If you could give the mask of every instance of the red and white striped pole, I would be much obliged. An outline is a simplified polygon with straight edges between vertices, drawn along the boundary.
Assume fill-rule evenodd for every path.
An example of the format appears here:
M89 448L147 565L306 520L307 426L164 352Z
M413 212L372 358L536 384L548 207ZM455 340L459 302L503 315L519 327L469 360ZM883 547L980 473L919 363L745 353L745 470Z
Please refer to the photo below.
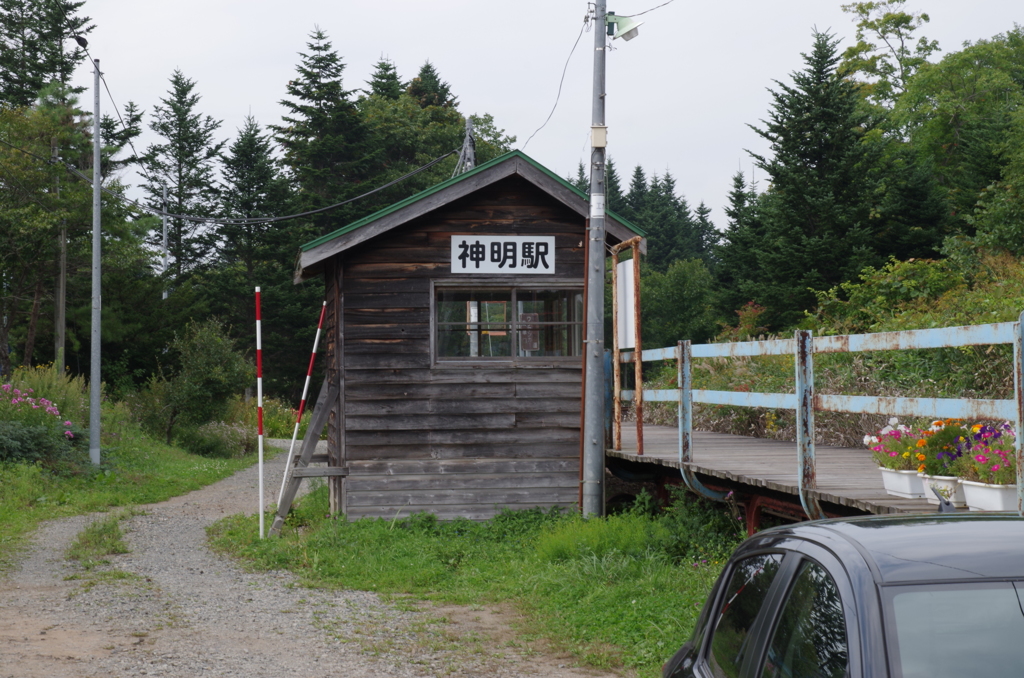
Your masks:
M259 528L260 538L263 539L265 534L264 523L265 519L264 512L264 493L263 468L264 450L262 368L261 317L261 298L260 287L255 287L256 318L256 357L257 379L257 416L258 438L258 473L259 495Z
M298 410L292 438L287 458L277 505L280 505L284 490L288 480L292 466L294 450L304 409L307 399L319 341L326 310L326 299L322 306L318 324L301 399Z

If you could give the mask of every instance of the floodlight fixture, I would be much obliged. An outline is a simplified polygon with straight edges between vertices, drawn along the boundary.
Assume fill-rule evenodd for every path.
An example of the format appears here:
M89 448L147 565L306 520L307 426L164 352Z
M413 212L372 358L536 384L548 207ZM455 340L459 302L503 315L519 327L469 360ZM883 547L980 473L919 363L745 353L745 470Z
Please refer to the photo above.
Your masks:
M637 36L639 26L645 23L626 16L621 17L617 16L612 12L608 12L606 16L607 32L613 39L622 38L627 41L631 40Z

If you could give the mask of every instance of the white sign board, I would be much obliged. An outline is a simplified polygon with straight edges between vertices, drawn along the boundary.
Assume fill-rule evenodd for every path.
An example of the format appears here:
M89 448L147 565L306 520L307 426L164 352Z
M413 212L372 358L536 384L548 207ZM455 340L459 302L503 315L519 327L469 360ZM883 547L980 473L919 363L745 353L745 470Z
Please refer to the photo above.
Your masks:
M616 279L617 307L616 330L618 334L618 348L623 349L635 348L635 308L634 285L634 262L630 260L618 262Z
M453 235L451 239L451 273L489 274L555 274L555 236L497 236Z

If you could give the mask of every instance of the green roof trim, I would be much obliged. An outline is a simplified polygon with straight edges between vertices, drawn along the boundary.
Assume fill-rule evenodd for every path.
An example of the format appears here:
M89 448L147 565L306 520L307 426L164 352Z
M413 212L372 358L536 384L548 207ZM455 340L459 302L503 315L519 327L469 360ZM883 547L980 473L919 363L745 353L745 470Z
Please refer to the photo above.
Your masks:
M585 202L589 202L589 196L574 186L519 150L513 150L478 166L469 171L444 181L349 224L343 227L300 246L301 251L309 251L336 238L359 229L387 215L400 210L429 196L442 191L451 186L513 158L520 158L577 195ZM637 235L646 236L646 232L615 213L608 210L607 214Z

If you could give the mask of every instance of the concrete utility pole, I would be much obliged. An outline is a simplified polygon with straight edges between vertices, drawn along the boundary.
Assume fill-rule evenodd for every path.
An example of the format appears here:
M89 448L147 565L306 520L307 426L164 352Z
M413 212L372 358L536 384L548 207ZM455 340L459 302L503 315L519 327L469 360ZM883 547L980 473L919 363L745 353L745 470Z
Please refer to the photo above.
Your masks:
M92 259L91 357L90 370L90 440L89 445L91 462L97 466L100 462L101 416L101 291L101 201L102 178L101 173L100 118L100 60L94 59L94 113L93 136L93 209Z
M601 516L604 510L604 473L605 469L604 424L604 377L603 373L604 343L605 216L605 87L606 35L606 0L595 0L594 27L595 42L593 81L591 179L590 188L590 213L588 237L587 307L585 347L585 367L586 389L584 403L584 418L583 501L582 512L584 516Z
M67 235L66 220L62 220L61 231L59 237L59 248L58 277L55 291L54 308L54 339L55 343L54 352L54 370L59 374L63 374L65 365L65 338L66 316L65 306L66 292L67 247ZM55 164L60 160L56 137L52 141L52 160ZM56 179L56 195L59 202L60 196L60 175Z
M162 232L162 272L166 278L169 260L168 255L168 219L167 215L168 209L167 190L167 186L163 185L163 199ZM166 300L168 296L168 292L165 285L162 295L162 299Z

